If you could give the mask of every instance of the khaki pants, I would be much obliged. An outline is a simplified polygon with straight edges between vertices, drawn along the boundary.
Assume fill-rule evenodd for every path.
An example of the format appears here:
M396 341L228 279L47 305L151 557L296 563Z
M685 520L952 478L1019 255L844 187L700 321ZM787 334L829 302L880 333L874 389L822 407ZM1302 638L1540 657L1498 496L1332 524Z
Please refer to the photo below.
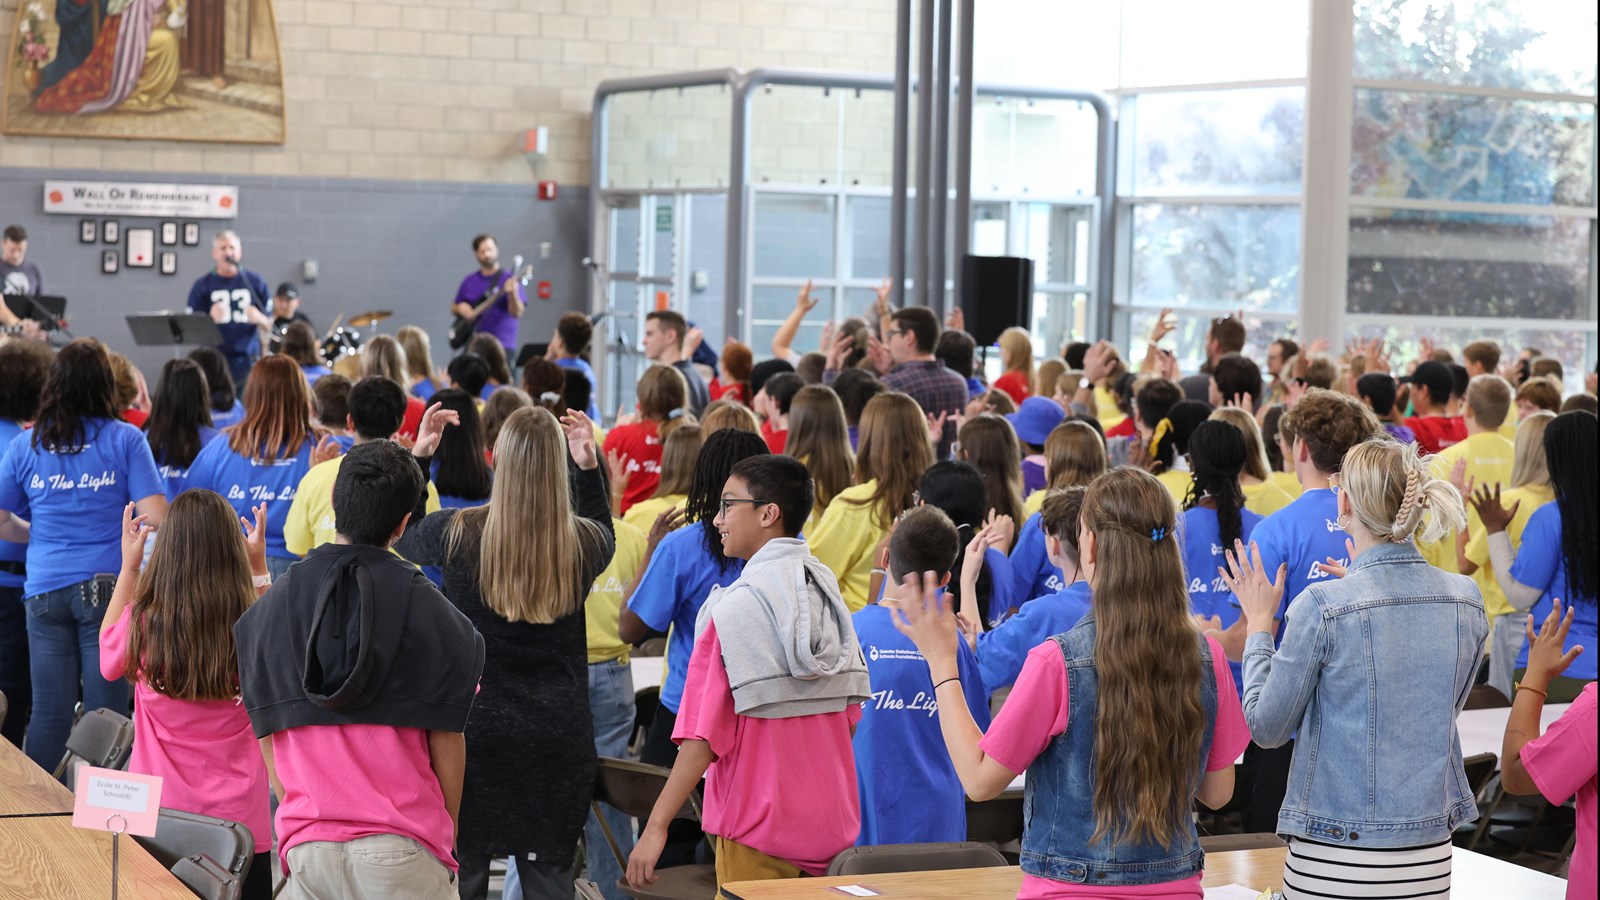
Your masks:
M416 840L386 833L346 842L315 841L299 844L287 851L289 877L280 896L281 900L457 900L456 876Z
M718 837L709 836L714 843L716 880L719 888L718 900L726 900L720 892L721 885L736 882L794 878L806 875L799 867L790 862L767 855L745 845Z

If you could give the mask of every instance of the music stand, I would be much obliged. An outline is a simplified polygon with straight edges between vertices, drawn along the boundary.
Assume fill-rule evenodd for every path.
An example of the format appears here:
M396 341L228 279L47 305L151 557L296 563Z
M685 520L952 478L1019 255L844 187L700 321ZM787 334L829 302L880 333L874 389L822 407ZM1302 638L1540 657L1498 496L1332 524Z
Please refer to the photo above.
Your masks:
M161 311L126 316L135 344L139 346L172 346L174 358L178 358L180 346L193 345L215 346L221 343L221 334L216 324L206 315L187 311L179 312Z
M4 299L9 309L20 318L33 319L46 331L57 330L65 317L66 297L47 295L19 295L5 295Z
M521 369L534 359L544 358L548 350L548 342L539 343L524 343L519 350L514 364L515 368Z

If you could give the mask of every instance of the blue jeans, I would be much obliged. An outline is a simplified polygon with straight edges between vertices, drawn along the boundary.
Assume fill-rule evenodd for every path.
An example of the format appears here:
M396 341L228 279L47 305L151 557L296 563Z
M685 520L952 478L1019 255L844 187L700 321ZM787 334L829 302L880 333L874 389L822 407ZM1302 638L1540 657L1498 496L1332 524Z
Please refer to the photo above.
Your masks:
M268 555L266 561L269 573L274 581L283 576L292 565L299 561L300 557L279 557Z
M594 724L596 752L602 757L625 758L635 719L635 705L633 685L629 664L618 660L589 664L589 702ZM599 823L591 811L584 833L585 855L588 879L595 882L608 900L625 900L626 896L616 887L623 874ZM625 860L632 851L635 841L632 819L609 806L603 806L607 822ZM503 895L504 900L523 900L516 866L512 863L508 868Z
M107 599L100 599L91 580L25 598L33 700L33 708L24 747L25 754L42 768L51 772L62 758L73 721L73 710L81 689L85 712L104 707L124 716L129 712L129 686L126 680L107 681L100 675L98 637Z

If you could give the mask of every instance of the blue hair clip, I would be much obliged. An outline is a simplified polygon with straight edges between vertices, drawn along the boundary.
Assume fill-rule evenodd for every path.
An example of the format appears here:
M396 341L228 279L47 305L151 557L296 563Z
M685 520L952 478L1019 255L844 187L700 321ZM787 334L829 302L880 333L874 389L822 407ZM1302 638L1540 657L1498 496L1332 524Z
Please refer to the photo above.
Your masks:
M1158 543L1165 539L1168 530L1164 527L1158 527L1152 529L1150 533L1151 540Z

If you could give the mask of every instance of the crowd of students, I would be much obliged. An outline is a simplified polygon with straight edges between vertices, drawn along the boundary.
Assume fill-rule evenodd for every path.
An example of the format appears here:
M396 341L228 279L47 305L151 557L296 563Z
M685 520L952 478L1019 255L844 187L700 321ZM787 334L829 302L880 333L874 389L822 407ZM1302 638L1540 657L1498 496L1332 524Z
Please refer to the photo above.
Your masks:
M1107 342L1070 344L1041 362L1028 332L1008 329L991 385L959 320L878 299L867 316L830 326L821 352L796 355L793 336L816 301L803 289L767 360L732 341L706 366L698 335L676 312L651 313L645 333L653 361L609 431L597 424L588 317L562 316L548 354L513 373L498 342L477 340L440 372L420 329L373 340L344 375L284 352L255 361L240 393L221 355L206 349L164 364L151 395L136 367L98 342L0 344L0 687L11 703L3 734L47 770L61 758L76 704L134 714L133 770L165 776L167 804L249 826L258 855L245 896L270 896L274 847L291 897L486 897L491 859L508 859L508 896L569 897L581 837L588 873L611 898L673 866L714 857L718 882L817 875L848 846L964 840L964 798L990 799L1027 772L1022 897L1199 897L1203 863L1192 808L1237 805L1246 829L1287 836L1286 897L1447 895L1452 829L1477 817L1454 728L1470 689L1486 682L1513 701L1502 763L1505 787L1578 803L1571 897L1595 892L1596 427L1594 385L1564 397L1561 368L1529 348L1506 366L1490 341L1393 362L1380 342L1355 342L1341 355L1281 338L1258 367L1235 317L1210 324L1204 370L1185 378L1161 343L1173 325L1164 313L1137 363ZM589 809L599 757L625 757L636 726L628 657L636 644L666 635L666 677L639 756L672 772L651 816L637 824L604 809L624 869ZM1574 704L1554 728L1538 733L1544 701ZM696 789L705 794L699 822L676 817Z

